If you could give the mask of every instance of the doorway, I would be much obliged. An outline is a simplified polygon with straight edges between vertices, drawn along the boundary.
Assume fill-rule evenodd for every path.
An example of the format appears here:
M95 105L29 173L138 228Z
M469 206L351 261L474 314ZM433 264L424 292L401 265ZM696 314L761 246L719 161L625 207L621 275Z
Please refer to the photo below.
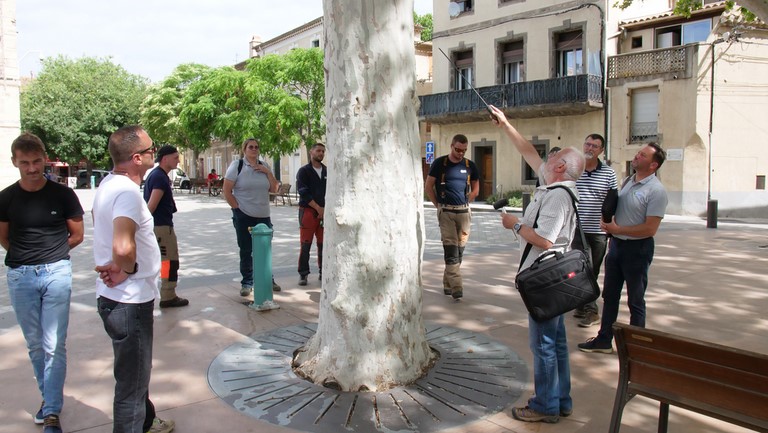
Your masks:
M476 146L474 150L480 176L480 191L476 201L483 201L494 194L494 169L493 146L485 145L480 146Z

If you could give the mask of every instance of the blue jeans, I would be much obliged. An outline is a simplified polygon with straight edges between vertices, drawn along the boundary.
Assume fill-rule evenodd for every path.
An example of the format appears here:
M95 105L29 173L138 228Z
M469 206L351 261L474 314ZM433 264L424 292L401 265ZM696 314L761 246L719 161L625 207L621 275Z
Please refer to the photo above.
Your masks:
M98 311L108 335L112 340L114 356L114 376L116 380L113 408L114 416L113 433L144 433L150 430L155 414L154 407L149 399L148 392L152 363L153 329L153 318L154 300L139 304L120 303L100 296L97 301Z
M30 359L40 392L45 403L43 407L43 415L61 414L63 402L63 390L66 374L66 341L69 317L72 280L70 260L61 260L55 263L39 265L25 265L7 270L7 278L10 298L17 319L26 341Z
M585 239L587 243L586 248L582 245L582 241L577 228L577 231L571 244L571 248L583 251L590 256L594 279L597 281L606 252L607 246L607 235L596 233L584 233ZM584 305L581 309L586 312L598 313L597 301L595 300Z
M603 293L604 304L600 330L597 337L600 342L611 342L613 338L612 326L617 319L622 289L625 282L627 287L628 304L630 312L630 325L645 327L646 310L644 296L648 282L648 273L654 254L654 238L649 238L637 240L623 240L615 238L611 238L609 250L606 259L606 266Z
M563 315L541 322L536 322L529 314L529 343L534 359L534 377L535 395L529 399L528 406L537 412L549 415L558 415L562 412L572 411L573 402L570 395L571 385L568 349Z
M271 218L257 218L248 216L239 209L232 209L233 215L232 219L236 233L237 243L239 248L240 258L240 272L242 277L241 286L253 287L253 262L252 255L253 247L251 235L247 229L256 225L262 223L272 228Z

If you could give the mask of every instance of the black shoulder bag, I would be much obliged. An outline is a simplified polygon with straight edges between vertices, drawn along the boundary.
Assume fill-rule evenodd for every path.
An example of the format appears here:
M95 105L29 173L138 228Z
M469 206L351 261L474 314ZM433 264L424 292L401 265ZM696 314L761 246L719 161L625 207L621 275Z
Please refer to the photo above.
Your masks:
M532 265L517 274L515 284L530 315L537 321L546 321L595 300L599 297L600 291L592 272L590 260L582 251L573 249L565 253L554 251L548 251L538 257ZM583 245L587 245L576 207L576 199L572 191L563 186L556 186L549 189L563 188L569 193L577 220L577 226ZM529 242L521 259L520 266L524 263L532 247ZM538 212L533 227L537 227Z

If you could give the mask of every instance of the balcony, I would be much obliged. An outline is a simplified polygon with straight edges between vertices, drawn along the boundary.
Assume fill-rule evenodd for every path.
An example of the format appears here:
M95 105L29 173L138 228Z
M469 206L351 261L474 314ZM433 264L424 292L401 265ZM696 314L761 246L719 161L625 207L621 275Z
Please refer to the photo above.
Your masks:
M553 116L583 114L587 112L602 109L602 77L591 75L578 75L565 77L477 88L478 92L488 104L501 108L510 116L520 118L549 117ZM421 105L419 111L419 116L433 123L446 123L460 121L479 121L488 119L488 114L479 97L471 89L420 96Z
M608 79L607 83L608 87L621 85L627 82L638 81L661 78L666 79L677 79L688 78L692 77L693 64L698 48L698 44L689 44L689 45L618 55L609 57L607 72Z

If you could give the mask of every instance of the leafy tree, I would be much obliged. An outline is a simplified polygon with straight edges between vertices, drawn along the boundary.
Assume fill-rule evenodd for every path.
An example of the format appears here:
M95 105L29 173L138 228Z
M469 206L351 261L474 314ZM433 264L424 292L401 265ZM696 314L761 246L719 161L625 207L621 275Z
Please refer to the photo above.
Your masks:
M181 124L195 140L209 140L213 137L223 140L229 140L238 146L241 141L249 137L259 138L263 154L277 156L293 152L303 144L310 145L319 140L326 132L323 120L324 97L323 53L318 49L296 49L285 55L272 55L250 60L244 72L228 67L212 70L190 86L185 95L180 116Z
M295 151L302 143L309 148L325 135L324 111L325 99L325 84L323 64L323 52L318 48L310 49L295 49L284 55L271 55L251 60L246 68L253 80L266 82L269 84L262 95L262 130L260 136L267 148L279 149L283 154Z
M741 13L746 21L753 21L758 17L765 21L768 16L768 0L742 0L738 3L747 7L741 7ZM701 0L678 0L675 5L674 13L685 17L690 18L692 12L701 9L703 6ZM622 9L625 9L634 3L635 0L618 0L614 5ZM726 1L727 10L732 10L735 5L735 1Z
M21 128L39 136L46 144L49 155L73 165L85 160L89 170L94 167L107 167L111 165L107 147L109 135L123 125L139 123L139 107L146 93L148 79L130 73L110 60L88 57L73 60L63 56L43 60L43 66L39 76L21 91Z
M414 20L415 24L422 26L421 41L432 41L433 25L433 19L432 14L418 15L414 10Z
M180 119L180 114L184 106L183 101L185 93L190 86L201 79L211 68L200 64L189 63L177 66L172 73L161 82L149 88L148 94L140 106L141 116L141 123L156 143L168 143L183 149L201 150L209 145L209 140L193 141Z

